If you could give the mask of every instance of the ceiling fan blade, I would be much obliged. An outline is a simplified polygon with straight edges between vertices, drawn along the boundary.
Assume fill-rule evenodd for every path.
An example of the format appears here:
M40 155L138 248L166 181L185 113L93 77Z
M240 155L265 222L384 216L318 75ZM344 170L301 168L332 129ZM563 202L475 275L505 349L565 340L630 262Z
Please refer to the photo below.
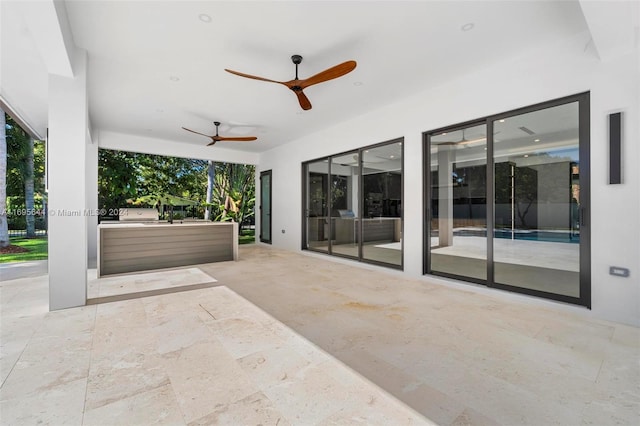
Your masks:
M183 129L193 133L211 138L211 137L212 136L208 135L198 132L194 131L184 127L181 128Z
M273 80L247 74L227 69L224 70L228 72L239 76L240 76L252 79L275 83L284 84L283 82Z
M212 142L208 144L207 145L207 146L211 146L215 144L217 142L216 140L212 140Z
M222 136L217 139L220 141L252 141L257 140L257 137L249 136L251 137L222 137Z
M300 81L299 85L303 88L309 87L309 86L320 83L340 77L352 71L356 68L357 63L354 61L347 61L323 71L308 78Z
M303 110L309 110L313 107L312 106L310 101L303 92L302 90L296 90L298 91L294 91L294 92L298 98L300 105L301 106Z

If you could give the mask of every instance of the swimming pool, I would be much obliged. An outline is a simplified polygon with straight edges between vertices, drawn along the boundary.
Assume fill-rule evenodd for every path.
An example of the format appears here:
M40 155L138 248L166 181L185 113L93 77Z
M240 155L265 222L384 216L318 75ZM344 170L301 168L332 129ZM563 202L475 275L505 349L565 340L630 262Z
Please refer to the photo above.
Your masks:
M533 230L513 230L513 239L522 240L529 240L553 242L576 243L580 243L580 236L579 231L572 232L568 231L555 231ZM512 239L512 230L508 229L498 229L493 232L496 238Z
M560 231L530 230L516 230L513 231L513 239L520 240L542 241L551 242L578 243L580 242L580 236L579 231ZM458 229L453 232L454 236L471 236L486 237L487 235L486 230L476 229ZM495 229L494 234L495 238L508 239L512 239L512 229ZM437 236L437 232L435 234L431 236Z

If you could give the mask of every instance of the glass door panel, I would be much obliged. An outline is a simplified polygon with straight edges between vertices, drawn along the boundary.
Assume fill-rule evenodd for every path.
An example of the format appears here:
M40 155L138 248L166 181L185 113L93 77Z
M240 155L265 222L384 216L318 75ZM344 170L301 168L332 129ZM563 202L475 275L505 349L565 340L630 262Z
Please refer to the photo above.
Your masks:
M580 298L580 227L579 126L578 101L566 104L494 121L494 150L495 226L493 243L494 259L494 283L572 297Z
M370 148L362 151L362 189L363 201L362 222L359 228L362 235L362 258L367 260L401 266L402 262L402 202L403 190L402 159L403 153L402 142L395 142L386 145Z
M430 223L430 272L461 276L483 281L487 279L487 204L486 200L487 174L487 152L486 125L482 124L430 136L430 147L431 216Z
M271 244L271 197L272 193L271 188L271 177L272 173L270 169L269 171L261 172L260 179L260 198L261 202L260 211L260 241Z
M358 152L353 152L331 158L331 224L333 237L330 251L334 254L358 258L359 256L358 240L356 236L359 217L358 187L359 183L359 157Z
M327 159L307 163L306 178L307 186L306 225L307 247L314 250L328 252L329 250L329 239L330 225L328 188L329 178L329 164Z

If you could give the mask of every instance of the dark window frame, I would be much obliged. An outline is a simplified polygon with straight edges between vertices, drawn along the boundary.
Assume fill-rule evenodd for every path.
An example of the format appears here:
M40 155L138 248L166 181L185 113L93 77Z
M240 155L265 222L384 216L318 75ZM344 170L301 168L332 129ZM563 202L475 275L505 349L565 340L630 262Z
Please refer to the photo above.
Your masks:
M272 169L260 172L260 196L261 194L260 203L260 233L259 238L262 243L271 244L273 239L272 214L273 198L272 200L273 190L273 180ZM270 239L264 239L262 229L263 231L262 218L263 218L262 211L263 207L262 186L262 182L263 176L267 175L269 176L269 223Z
M590 92L584 92L563 97L452 125L446 126L423 132L423 153L422 157L423 173L423 275L434 275L484 285L488 287L584 306L591 310L591 278L590 261L591 257L590 192ZM492 237L494 233L495 211L494 205L495 193L493 123L498 120L555 107L574 102L578 102L580 183L580 222L581 226L580 259L580 297L574 297L508 285L494 283L494 258ZM445 132L450 132L478 124L486 124L487 134L487 241L487 281L445 273L430 271L431 197L430 140L432 136Z
M314 163L327 160L328 168L329 183L332 175L331 167L333 158L350 154L358 154L358 189L362 190L364 183L362 159L363 151L394 144L401 144L401 187L402 207L400 215L401 223L401 232L404 236L404 199L405 193L404 189L405 183L404 171L405 167L404 144L404 137L399 137L393 139L325 156L319 157L302 162L301 167L302 197L301 216L302 220L301 245L301 250L305 250L326 255L348 259L364 263L400 270L404 270L404 239L402 240L401 257L401 261L399 265L363 258L362 249L362 240L358 245L358 256L356 257L332 252L332 248L331 239L329 239L328 251L316 250L307 246L307 211L308 193L307 189L308 183L308 165ZM364 207L364 199L362 194L358 194L358 209L361 217ZM358 223L358 231L359 235L363 235L363 222L361 219ZM331 201L329 196L328 210L331 214ZM332 224L329 220L329 233L331 233Z

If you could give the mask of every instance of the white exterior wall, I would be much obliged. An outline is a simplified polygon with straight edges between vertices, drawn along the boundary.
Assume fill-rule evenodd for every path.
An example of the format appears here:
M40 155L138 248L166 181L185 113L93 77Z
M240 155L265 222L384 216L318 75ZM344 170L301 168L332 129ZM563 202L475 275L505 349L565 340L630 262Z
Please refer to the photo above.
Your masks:
M49 107L48 162L48 206L49 300L50 310L54 310L85 305L87 289L87 216L87 189L86 180L88 111L86 80L87 58L86 52L78 50L74 56L73 66L75 75L73 78L54 75L49 76Z
M591 50L585 48L590 38L587 33L565 42L531 51L484 69L475 70L464 77L416 95L376 111L339 124L262 154L258 172L273 169L273 246L289 250L300 250L302 218L301 179L301 162L400 137L405 137L404 237L404 274L413 277L421 277L423 264L423 187L422 132L586 91L591 92L591 142L592 314L597 317L640 326L640 219L640 167L639 132L640 63L638 51L602 63ZM608 185L608 141L607 114L617 111L624 111L623 166L623 185ZM613 277L608 274L610 265L631 268L630 278ZM537 303L556 303L523 296L517 297ZM498 292L466 285L478 291Z

